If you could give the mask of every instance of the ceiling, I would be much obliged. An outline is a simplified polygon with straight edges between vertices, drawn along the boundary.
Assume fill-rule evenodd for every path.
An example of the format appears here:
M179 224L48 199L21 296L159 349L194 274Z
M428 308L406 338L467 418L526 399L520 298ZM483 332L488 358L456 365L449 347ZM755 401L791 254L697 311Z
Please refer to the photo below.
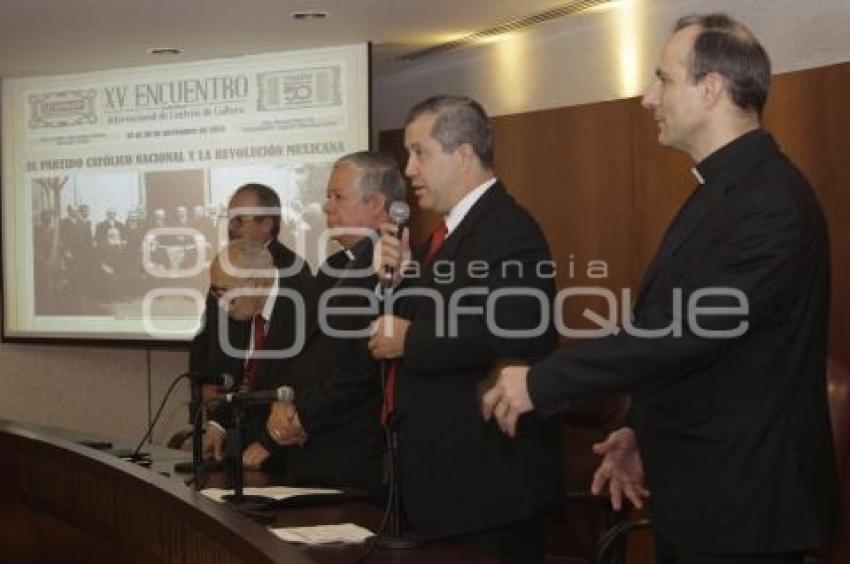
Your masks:
M392 64L396 56L563 5L569 0L0 0L0 77L65 73L226 57L303 48L372 41L376 66ZM301 10L328 11L329 18L317 21L295 21L289 14ZM164 46L181 48L183 53L176 56L154 56L147 53L147 48Z

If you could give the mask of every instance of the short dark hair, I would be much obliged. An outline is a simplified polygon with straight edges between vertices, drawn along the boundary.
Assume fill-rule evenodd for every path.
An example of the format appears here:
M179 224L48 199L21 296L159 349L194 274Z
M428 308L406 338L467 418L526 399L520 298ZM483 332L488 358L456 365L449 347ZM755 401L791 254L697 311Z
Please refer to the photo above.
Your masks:
M387 211L393 201L406 199L406 184L400 173L398 164L394 158L388 155L367 151L361 151L345 155L338 159L334 165L336 167L347 163L357 168L360 172L357 185L360 194L364 199L379 191L385 194L385 207Z
M442 95L429 98L419 103L410 110L405 124L408 125L423 114L431 113L438 116L432 127L431 136L439 142L444 152L454 151L462 144L469 143L484 166L488 169L493 167L494 151L493 137L486 112L478 102L468 97Z
M729 90L733 103L740 108L747 111L755 111L760 117L766 103L771 81L771 63L768 55L753 33L745 26L724 14L716 13L701 15L691 15L679 19L674 27L674 32L693 25L699 26L700 31L694 42L690 56L688 73L691 80L696 82L711 72L716 72L727 80Z
M265 184L257 183L250 183L240 186L231 197L232 199L243 193L250 193L254 195L257 203L257 207L277 209L277 213L258 216L255 219L271 218L273 222L272 234L275 238L279 236L281 221L281 202L279 197L275 190Z

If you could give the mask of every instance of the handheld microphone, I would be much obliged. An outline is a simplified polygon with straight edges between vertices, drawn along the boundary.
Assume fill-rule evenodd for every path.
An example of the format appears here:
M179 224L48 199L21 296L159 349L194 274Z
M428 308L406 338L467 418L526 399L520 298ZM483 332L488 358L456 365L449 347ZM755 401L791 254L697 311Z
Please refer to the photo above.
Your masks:
M397 236L401 241L402 235L410 216L410 207L405 201L397 200L390 205L388 212L390 222L398 227ZM391 285L394 273L393 268L389 265L385 265L383 275L383 283L387 286Z
M388 213L391 222L395 225L402 227L406 224L410 216L410 207L405 201L397 200L392 202L389 208Z
M228 373L223 373L221 374L190 374L190 377L193 383L199 385L209 384L216 385L226 390L229 390L233 388L235 384L235 379Z
M282 386L273 390L230 393L224 395L224 399L227 403L245 405L258 405L278 402L293 403L295 396L294 390L288 386Z

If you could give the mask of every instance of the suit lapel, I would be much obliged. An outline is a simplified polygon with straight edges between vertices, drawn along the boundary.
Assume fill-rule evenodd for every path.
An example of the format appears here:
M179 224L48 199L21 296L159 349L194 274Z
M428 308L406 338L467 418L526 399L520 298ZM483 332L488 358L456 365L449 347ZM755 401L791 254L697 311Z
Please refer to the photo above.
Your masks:
M321 297L321 293L328 292L344 287L352 286L357 287L361 285L359 277L348 276L351 271L367 269L371 266L373 246L370 238L355 245L351 250L354 256L352 259L343 250L328 259L326 265L332 262L339 263L331 265L340 272L340 276L334 277L328 276L328 281L333 281L319 290L320 295L316 296L317 302ZM305 350L320 330L317 310L316 316L308 327L304 345ZM377 278L372 274L369 278L377 285Z
M672 256L694 233L696 229L703 221L720 199L719 195L725 192L724 187L716 185L703 185L693 199L672 227L664 244L660 250L661 256L665 258Z
M447 237L445 241L434 256L430 264L423 266L423 286L429 286L433 284L434 273L433 264L441 260L450 260L455 258L464 240L473 232L480 221L495 204L507 195L501 182L497 180L493 185L489 187L472 207L459 224ZM427 249L430 242L430 237L423 248ZM425 253L421 252L420 257L424 258Z
M638 296L635 302L635 310L639 306L662 267L688 239L695 234L697 228L722 198L725 193L725 186L714 183L698 186L693 194L683 206L671 224L660 245L642 280Z
M697 228L733 187L738 179L751 169L761 164L765 159L779 151L778 147L770 137L768 141L755 151L744 155L729 164L727 168L715 178L697 189L693 195L683 206L672 222L642 280L634 308L636 312L662 266L697 232Z
M218 347L225 367L224 371L239 377L240 381L244 371L244 365L246 360L244 356L249 345L250 323L234 321L225 315L226 330L227 334L223 336L227 340L229 345L241 353L236 356L229 356L225 351ZM217 341L219 337L220 318L215 321L215 328L216 334L214 337ZM219 314L217 306L215 314Z

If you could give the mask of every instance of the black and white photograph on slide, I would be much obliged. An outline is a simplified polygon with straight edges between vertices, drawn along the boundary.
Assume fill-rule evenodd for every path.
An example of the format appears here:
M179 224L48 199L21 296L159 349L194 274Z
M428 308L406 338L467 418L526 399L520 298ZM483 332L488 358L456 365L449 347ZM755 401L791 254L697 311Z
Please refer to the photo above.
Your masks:
M207 268L220 246L226 242L228 216L227 203L234 190L244 183L261 182L272 187L281 196L281 241L304 256L314 271L327 249L320 249L324 224L322 204L331 162L275 167L170 170L135 173L43 177L32 180L34 308L35 316L93 316L117 319L140 319L144 312L144 298L155 289L192 289L203 295L208 285ZM187 295L176 292L157 298L152 307L155 317L182 318L198 316L198 303Z
M281 225L279 237L282 243L303 257L315 273L323 257L332 251L327 248L327 238L321 238L326 226L322 208L324 202L327 183L334 161L325 161L270 167L247 167L210 169L210 198L225 210L230 197L240 185L256 182L267 185L276 191L281 201Z
M140 205L138 176L134 173L63 176L36 178L32 183L34 310L37 315L119 315L117 304L129 298L135 289L133 264L141 248L139 216Z
M248 182L271 186L281 197L279 240L306 260L314 271L328 250L322 210L331 165L339 156L368 147L368 45L363 43L229 58L88 71L71 74L4 78L0 103L4 111L2 144L4 335L14 338L186 341L194 337L206 300L209 263L228 236L228 203L235 190Z

